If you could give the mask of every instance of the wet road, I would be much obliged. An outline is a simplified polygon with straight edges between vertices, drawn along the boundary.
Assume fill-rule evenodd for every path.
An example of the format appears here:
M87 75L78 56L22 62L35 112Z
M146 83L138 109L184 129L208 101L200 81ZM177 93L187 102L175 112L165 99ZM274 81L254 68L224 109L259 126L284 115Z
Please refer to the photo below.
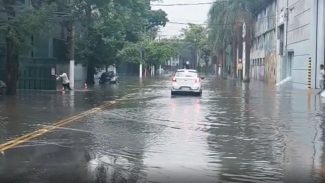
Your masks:
M248 85L238 82L210 77L204 81L204 91L202 97L170 97L169 85L169 78L149 79L140 82L135 79L126 79L117 86L107 86L103 88L96 88L92 91L77 91L63 95L53 92L24 92L13 98L0 98L0 139L2 143L19 136L51 124L55 121L101 105L105 101L113 101L124 96L124 100L118 100L114 105L83 118L4 152L0 157L0 182L199 182L325 182L325 170L323 166L325 162L324 128L325 124L324 103L318 97L303 90L293 90L288 86L284 88L278 88L254 81Z

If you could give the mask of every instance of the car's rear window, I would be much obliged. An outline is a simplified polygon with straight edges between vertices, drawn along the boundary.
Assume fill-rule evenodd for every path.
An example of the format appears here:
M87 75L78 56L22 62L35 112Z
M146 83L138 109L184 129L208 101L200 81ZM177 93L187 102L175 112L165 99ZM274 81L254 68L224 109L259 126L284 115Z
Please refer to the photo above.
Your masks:
M178 71L177 73L176 71L175 77L197 77L198 75L198 74L194 72L190 72Z

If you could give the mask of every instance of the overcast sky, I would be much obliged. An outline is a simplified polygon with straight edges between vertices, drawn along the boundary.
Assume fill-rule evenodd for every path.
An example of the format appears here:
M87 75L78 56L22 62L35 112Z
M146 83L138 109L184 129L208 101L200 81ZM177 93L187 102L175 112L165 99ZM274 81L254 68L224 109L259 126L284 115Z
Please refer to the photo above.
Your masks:
M208 5L202 5L180 6L168 6L164 7L154 6L151 8L156 9L161 9L165 11L168 15L168 18L170 22L188 23L192 23L201 24L206 22L207 20L209 10L211 6L211 4L206 4ZM163 27L160 31L160 35L163 37L167 36L170 37L172 36L179 35L181 29L186 27L186 25L183 25L168 23L164 29ZM202 3L207 3L214 2L214 0L161 0L163 1L158 3L156 2L152 4L175 4Z

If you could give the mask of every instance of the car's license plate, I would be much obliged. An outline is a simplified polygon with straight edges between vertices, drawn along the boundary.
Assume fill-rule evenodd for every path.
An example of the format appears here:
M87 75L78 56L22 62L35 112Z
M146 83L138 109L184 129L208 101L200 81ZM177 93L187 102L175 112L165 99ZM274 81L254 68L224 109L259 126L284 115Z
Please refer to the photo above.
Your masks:
M183 91L189 91L191 89L189 88L182 88Z

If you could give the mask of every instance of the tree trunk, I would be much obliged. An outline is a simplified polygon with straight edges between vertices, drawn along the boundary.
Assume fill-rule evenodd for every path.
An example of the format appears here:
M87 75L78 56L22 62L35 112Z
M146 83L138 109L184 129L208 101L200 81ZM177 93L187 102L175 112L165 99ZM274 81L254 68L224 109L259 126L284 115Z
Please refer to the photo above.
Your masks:
M70 64L69 65L69 70L70 86L73 90L74 89L75 77L75 71L74 73L75 67L75 62L74 58L75 54L75 29L74 22L69 22L68 26L67 27L68 34L67 38L68 46L68 55Z
M237 44L236 40L233 40L232 47L232 58L233 60L232 75L235 79L236 78L237 64Z
M219 69L220 67L220 71L221 73L219 74L223 74L224 70L225 65L224 67L223 55L223 51L221 48L218 52L218 59L217 57L218 61L218 71L219 73Z
M242 71L246 73L246 82L249 82L250 80L250 53L251 47L253 40L253 30L251 26L248 26L247 31L247 35L245 39L246 45L246 58L245 67L245 71Z
M68 54L69 60L74 60L75 50L74 51L75 43L75 34L74 30L75 32L74 23L72 22L71 21L67 27L68 36L67 34L68 50Z
M197 68L201 68L201 73L202 71L202 69L200 64L201 58L200 59L201 51L198 47L197 49L196 54L196 66Z
M88 60L87 73L87 84L90 85L94 85L95 83L94 74L95 76L95 68L90 60L89 62Z
M246 81L249 82L250 80L250 55L251 43L249 39L246 43L246 60L245 65L246 63L245 71L243 72L246 72Z
M223 67L223 72L224 76L227 76L227 72L228 74L227 69L228 69L227 66L226 62L227 58L227 55L226 50L227 52L226 48L227 50L226 42L222 51L222 59L223 65L222 63Z
M207 59L205 59L205 71L206 75L208 72L208 68L209 60Z
M94 74L95 76L95 67L93 63L93 59L88 55L87 61L88 59L87 72L87 84L90 85L94 85L95 83ZM89 35L90 26L91 22L91 7L88 3L87 6L85 10L86 16L86 33L86 37L90 36Z
M6 40L6 83L7 87L6 92L7 95L15 95L16 93L18 77L19 67L19 57L18 46L13 39L7 37Z

